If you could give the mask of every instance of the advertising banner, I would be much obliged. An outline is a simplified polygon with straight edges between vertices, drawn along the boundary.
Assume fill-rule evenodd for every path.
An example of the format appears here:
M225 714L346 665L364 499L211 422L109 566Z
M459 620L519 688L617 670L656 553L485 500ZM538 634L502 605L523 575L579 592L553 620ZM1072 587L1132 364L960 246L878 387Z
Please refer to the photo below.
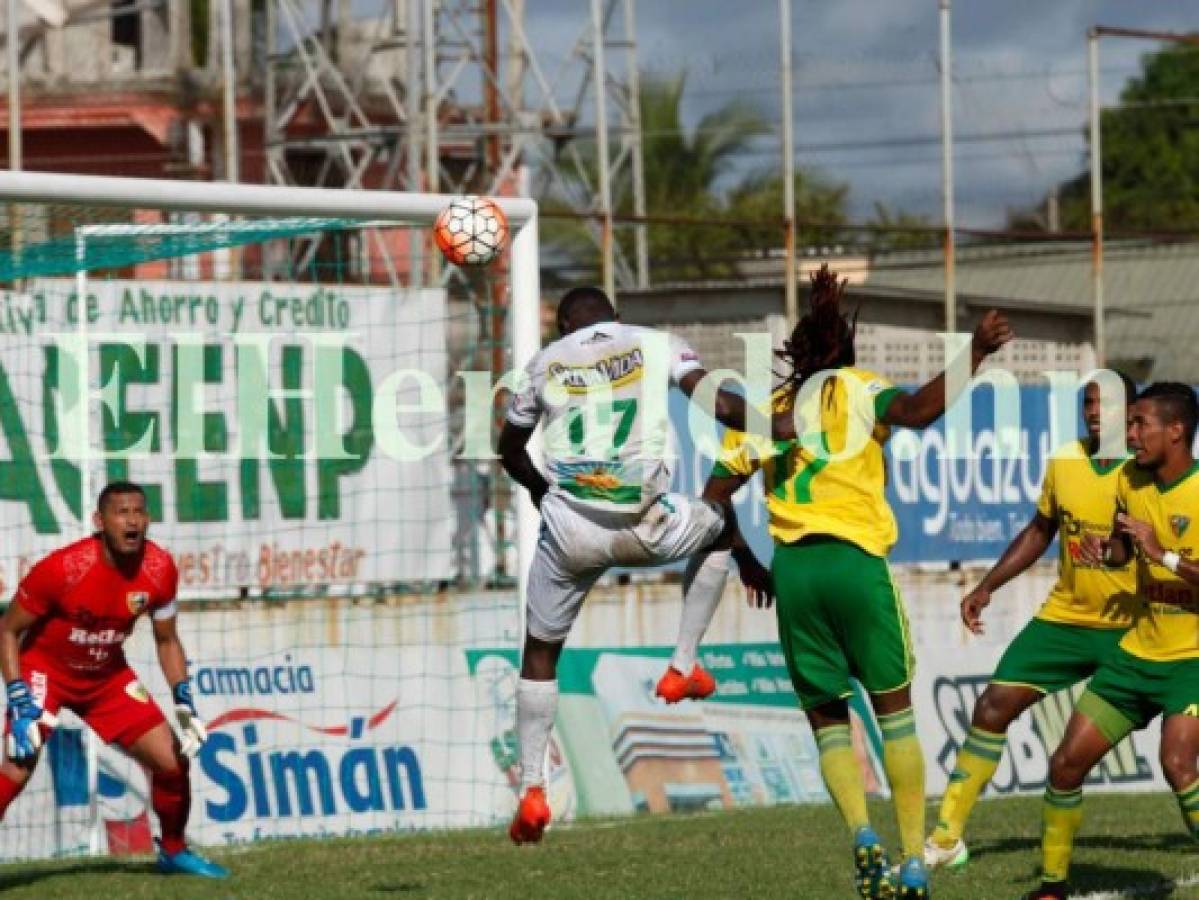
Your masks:
M445 291L253 282L90 281L86 303L77 299L73 280L32 280L24 293L5 296L11 327L0 330L0 520L0 593L7 594L37 558L88 530L96 493L106 480L130 478L145 486L156 538L176 554L184 597L236 589L442 580L452 576L452 514L445 402L437 403L447 381ZM80 399L80 374L88 396Z
M512 596L481 592L456 596L452 605L434 597L391 604L328 601L185 611L181 619L198 708L212 735L190 768L194 797L188 834L203 845L237 843L269 837L341 835L502 824L514 813L520 780L515 698L520 674ZM814 736L794 697L780 648L771 640L739 640L751 616L721 616L699 659L720 681L709 701L666 706L652 694L671 652L660 629L629 644L618 639L626 626L624 605L599 598L585 608L584 630L597 643L566 648L560 660L560 703L546 761L549 800L558 823L583 816L702 810L796 802L826 802ZM66 712L30 785L6 816L3 858L149 851L153 824L146 774L116 749L104 747ZM1030 616L1049 579L1035 574L1000 595L988 612L988 635L968 638L956 620L960 586L951 580L900 576L900 588L908 599L918 667L912 689L931 796L943 792L974 707L1005 645ZM1071 694L1053 695L1015 723L988 797L1040 793L1073 703ZM1158 761L1159 724L1122 742L1091 775L1087 790L1167 790ZM852 739L868 792L885 797L881 739L865 697L851 698ZM130 659L150 692L167 712L172 708L145 627L130 640ZM664 609L661 621L674 627L677 617Z
M894 563L935 563L995 560L1033 514L1048 457L1054 448L1051 427L1057 402L1067 411L1079 401L1073 396L1056 399L1048 386L1020 386L1018 417L1000 439L995 428L996 401L991 389L976 389L970 394L971 418L968 440L954 458L946 441L947 418L920 432L896 428L886 448L888 478L885 492L898 521L899 539L889 558ZM673 391L670 412L677 448L674 489L685 492L700 492L712 468L712 458L702 453L688 421L687 399ZM765 559L771 554L760 475L744 488L737 500L738 521L754 549ZM1077 438L1081 424L1077 411L1064 414L1061 443ZM715 441L721 427L706 419L709 439Z

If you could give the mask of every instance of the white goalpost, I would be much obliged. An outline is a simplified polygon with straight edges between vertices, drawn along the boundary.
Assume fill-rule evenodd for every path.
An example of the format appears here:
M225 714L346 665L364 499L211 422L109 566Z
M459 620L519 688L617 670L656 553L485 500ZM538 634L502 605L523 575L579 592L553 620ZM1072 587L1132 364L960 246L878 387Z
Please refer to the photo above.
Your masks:
M361 303L367 343L365 383L372 396L361 401L341 438L353 442L360 409L378 409L382 390L395 409L412 413L418 434L435 443L434 429L451 430L452 358L442 344L466 326L482 335L464 356L519 372L540 347L537 205L526 198L494 198L512 228L505 266L455 275L462 299L422 270L395 275L395 248L425 239L450 195L0 172L0 204L9 210L6 270L12 280L3 315L24 328L0 326L8 372L0 366L0 397L15 397L17 426L3 422L9 444L28 431L34 458L6 469L55 487L43 497L0 490L0 538L22 548L0 554L0 584L8 596L31 560L84 534L101 466L108 466L105 431L136 418L165 470L174 465L175 501L194 504L162 541L196 577L180 596L201 598L188 647L204 714L218 723L217 745L192 771L205 777L192 810L200 844L242 840L254 834L354 833L354 829L490 824L509 815L505 765L507 668L487 664L519 647L525 584L538 530L537 512L522 490L513 492L511 510L477 505L477 532L493 533L495 568L514 576L502 604L480 586L451 587L452 609L420 592L441 591L462 569L413 561L412 542L448 531L449 489L449 462L371 462L335 458L322 468L311 421L293 434L295 398L321 392L320 375L274 387L263 404L269 461L230 459L218 473L202 452L186 472L163 448L178 437L180 358L193 330L222 345L215 374L203 347L199 393L211 390L207 406L196 402L206 441L229 442L242 373L230 361L254 330L222 312L196 327L196 310L241 302L255 292L281 343L310 341L319 357L323 324L289 331L282 314L321 313L321 303ZM63 763L51 760L57 818L15 820L27 833L0 851L0 859L117 851L113 820L128 811L130 835L138 830L137 775L81 732L78 787ZM304 238L327 269L287 281L233 278L214 262L226 248L279 245ZM164 311L149 327L151 350L102 347L117 304L132 317ZM326 605L300 604L286 615L232 601L260 595L264 598L294 588ZM130 642L130 660L156 696L163 696L148 643L141 629ZM330 234L361 237L360 249L386 258L387 277L378 276L375 256L356 281L344 274L359 264ZM405 379L444 387L445 409L434 415L420 392L405 394ZM205 491L258 525L195 512ZM61 367L71 337L84 345L85 362L73 370ZM100 385L120 371L120 391L100 397L92 354L99 356ZM66 422L61 395L70 385L78 396L78 421ZM393 547L374 564L362 549L375 537ZM171 408L145 427L153 402L169 398ZM63 452L67 433L82 437L78 456ZM297 435L299 443L284 454L269 442ZM76 819L61 798L81 794ZM58 238L62 260L42 265ZM169 259L196 259L182 275ZM430 582L423 590L378 582ZM286 356L271 378L289 378ZM197 221L166 221L177 213L195 213ZM342 529L331 538L323 530L327 520ZM515 564L502 562L509 543Z

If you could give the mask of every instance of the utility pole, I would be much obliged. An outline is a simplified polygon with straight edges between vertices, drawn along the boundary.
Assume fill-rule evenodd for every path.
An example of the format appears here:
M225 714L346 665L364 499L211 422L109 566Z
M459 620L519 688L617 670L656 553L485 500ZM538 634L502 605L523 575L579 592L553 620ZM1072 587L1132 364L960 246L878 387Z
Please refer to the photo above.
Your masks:
M791 60L791 0L779 0L780 22L780 73L782 84L782 167L784 183L784 232L785 312L788 329L798 321L798 299L794 181L793 110Z
M955 278L956 253L955 240L955 216L951 90L951 33L950 22L951 0L939 0L940 16L941 78L942 172L942 187L944 211L944 312L946 333L956 332L956 301Z

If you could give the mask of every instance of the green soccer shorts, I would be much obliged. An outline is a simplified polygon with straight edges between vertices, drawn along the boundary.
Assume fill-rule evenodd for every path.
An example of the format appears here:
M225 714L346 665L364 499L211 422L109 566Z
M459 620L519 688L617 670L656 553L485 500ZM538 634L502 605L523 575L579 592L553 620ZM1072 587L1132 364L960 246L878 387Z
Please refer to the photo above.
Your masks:
M886 693L909 685L913 674L913 657L906 613L885 559L869 554L848 541L812 536L794 544L776 546L772 566L779 636L795 691L804 710L853 695L850 678L858 680L869 694Z
M994 684L1031 688L1043 694L1048 694L1071 686L1092 676L1115 650L1127 629L1105 629L1051 622L1034 617L1021 631L1006 649L991 679Z
M1076 706L1076 710L1091 719L1113 746L1129 733L1145 727L1160 713L1167 717L1180 714L1199 717L1199 658L1168 661L1147 660L1133 655L1118 647L1095 674Z

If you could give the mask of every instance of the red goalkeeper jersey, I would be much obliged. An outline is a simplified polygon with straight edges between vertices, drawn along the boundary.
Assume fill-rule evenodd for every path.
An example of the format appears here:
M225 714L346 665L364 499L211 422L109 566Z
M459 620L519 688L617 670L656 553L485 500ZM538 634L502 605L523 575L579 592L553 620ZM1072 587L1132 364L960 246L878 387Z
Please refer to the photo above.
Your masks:
M173 615L178 576L176 565L168 552L147 539L141 564L134 577L127 577L106 561L99 536L91 536L54 552L39 561L19 584L14 600L40 620L26 632L22 642L21 656L63 674L99 679L126 666L122 646L141 614L148 613L159 619Z

